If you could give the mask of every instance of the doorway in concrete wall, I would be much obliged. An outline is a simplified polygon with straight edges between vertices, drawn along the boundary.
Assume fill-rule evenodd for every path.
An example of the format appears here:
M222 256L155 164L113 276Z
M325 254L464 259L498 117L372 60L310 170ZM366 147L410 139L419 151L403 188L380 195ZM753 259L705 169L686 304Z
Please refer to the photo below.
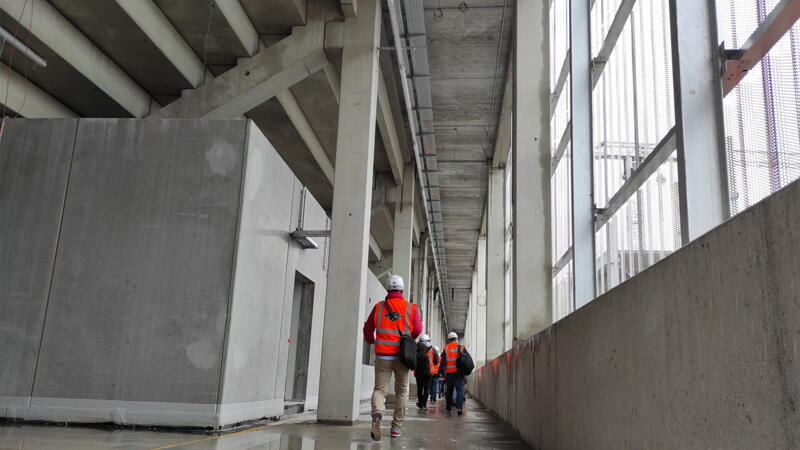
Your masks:
M314 283L298 272L295 277L289 340L289 352L287 362L287 370L285 386L285 413L303 412L307 389L310 343L312 323L314 292Z

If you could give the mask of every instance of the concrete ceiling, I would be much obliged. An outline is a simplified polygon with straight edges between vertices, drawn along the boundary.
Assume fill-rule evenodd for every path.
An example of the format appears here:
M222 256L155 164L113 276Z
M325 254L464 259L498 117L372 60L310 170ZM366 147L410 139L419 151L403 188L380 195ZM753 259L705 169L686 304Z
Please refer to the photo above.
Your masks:
M452 296L450 326L458 332L464 332L477 251L477 243L486 203L488 159L492 157L511 43L514 0L475 0L469 1L425 0L425 13L436 142L448 278L448 283Z
M511 40L513 0L425 0L425 18L429 44L430 72L445 239L445 249L449 284L454 302L449 306L451 327L463 332L480 227L486 200L487 158L491 158ZM192 85L114 0L36 0L49 4L138 86L163 106L178 99ZM47 94L82 117L131 117L131 113L63 58L25 29L26 16L20 20L0 12L0 25L13 33L47 61L47 67L34 66L17 52L12 61L10 44L3 46L1 60ZM249 55L240 39L241 27L235 29L213 1L152 0L194 54L214 76L224 73ZM327 211L331 209L332 187L279 101L273 98L246 113L264 132L287 163ZM331 162L335 162L338 102L332 79L321 70L289 89ZM311 0L239 0L241 6L263 49L291 33L292 27L302 26L311 14ZM383 51L379 58L399 136L402 162L410 162L408 129L394 54ZM383 252L391 252L393 207L384 201L373 207L371 233L379 248L371 250L370 262L377 261ZM392 169L380 133L376 133L375 177L388 185L392 183ZM338 0L319 0L317 13L330 25L344 20ZM328 51L326 40L326 52L333 67L340 69L340 49ZM382 40L385 45L388 25L385 21Z

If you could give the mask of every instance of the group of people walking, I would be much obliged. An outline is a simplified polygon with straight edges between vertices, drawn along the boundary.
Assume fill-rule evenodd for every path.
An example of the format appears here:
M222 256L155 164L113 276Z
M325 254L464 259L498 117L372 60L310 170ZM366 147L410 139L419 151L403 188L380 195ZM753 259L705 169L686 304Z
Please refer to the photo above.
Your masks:
M440 397L446 397L446 409L449 413L455 407L460 416L463 412L465 375L457 366L457 360L459 352L466 352L465 347L458 344L458 335L452 331L448 336L448 342L441 354L437 347L433 346L427 334L420 336L417 348L417 365L414 372L417 383L417 407L422 410L427 410L428 399L435 403Z
M418 407L422 410L427 410L428 399L435 402L440 391L442 377L446 386L446 410L450 413L454 407L461 416L463 412L465 375L469 375L474 365L465 347L458 343L458 336L454 331L448 334L447 343L441 353L432 344L429 335L422 335L422 323L417 305L409 302L403 297L404 282L401 276L391 275L386 285L387 295L384 301L378 302L368 316L363 328L364 339L373 346L375 354L375 384L371 400L372 419L371 436L373 440L381 440L381 424L389 382L394 374L396 397L390 431L390 437L399 437L405 414L409 385L409 373L413 366L418 388ZM416 344L416 360L412 354L414 350L408 347L420 336Z

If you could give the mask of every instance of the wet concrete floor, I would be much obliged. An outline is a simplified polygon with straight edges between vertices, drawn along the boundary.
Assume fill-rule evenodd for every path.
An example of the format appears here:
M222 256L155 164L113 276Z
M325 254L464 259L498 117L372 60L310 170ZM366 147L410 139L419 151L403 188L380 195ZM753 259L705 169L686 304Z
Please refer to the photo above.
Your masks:
M418 410L411 399L409 403L401 438L388 437L391 411L385 411L383 425L383 439L377 443L369 437L370 419L368 407L363 409L358 425L352 426L316 424L314 412L296 415L283 420L233 432L220 434L183 433L121 429L92 428L75 426L56 426L0 424L0 449L228 449L265 449L296 450L319 449L371 449L375 448L410 449L523 449L528 447L474 400L466 400L463 417L446 413L444 400L440 400L425 412Z

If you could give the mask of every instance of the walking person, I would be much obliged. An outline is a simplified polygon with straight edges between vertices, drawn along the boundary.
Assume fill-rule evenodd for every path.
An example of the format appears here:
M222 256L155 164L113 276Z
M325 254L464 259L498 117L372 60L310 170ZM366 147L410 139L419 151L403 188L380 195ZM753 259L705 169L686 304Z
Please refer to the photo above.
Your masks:
M386 285L387 295L385 300L377 303L367 318L363 328L363 334L366 341L374 345L375 357L375 382L371 401L372 417L371 436L373 440L381 440L381 423L388 386L392 376L394 374L396 399L390 431L390 437L399 437L404 418L409 386L409 370L399 358L401 334L409 334L413 339L420 335L422 328L421 318L416 305L405 300L403 296L404 285L402 277L391 274Z
M435 355L436 359L436 364L432 367L431 376L431 382L430 397L431 401L435 403L439 399L440 381L439 371L441 359L439 348L434 346L431 351Z
M459 416L463 414L464 392L465 375L460 372L457 366L457 359L460 352L467 353L466 348L458 343L458 335L454 332L448 333L448 342L444 349L441 367L443 367L445 375L447 388L446 399L447 405L446 409L449 413L454 406L457 410Z
M417 347L417 359L416 368L414 372L417 383L417 405L420 410L427 411L427 405L432 379L432 375L436 374L436 368L438 367L439 357L433 349L428 335L424 334L420 337Z

